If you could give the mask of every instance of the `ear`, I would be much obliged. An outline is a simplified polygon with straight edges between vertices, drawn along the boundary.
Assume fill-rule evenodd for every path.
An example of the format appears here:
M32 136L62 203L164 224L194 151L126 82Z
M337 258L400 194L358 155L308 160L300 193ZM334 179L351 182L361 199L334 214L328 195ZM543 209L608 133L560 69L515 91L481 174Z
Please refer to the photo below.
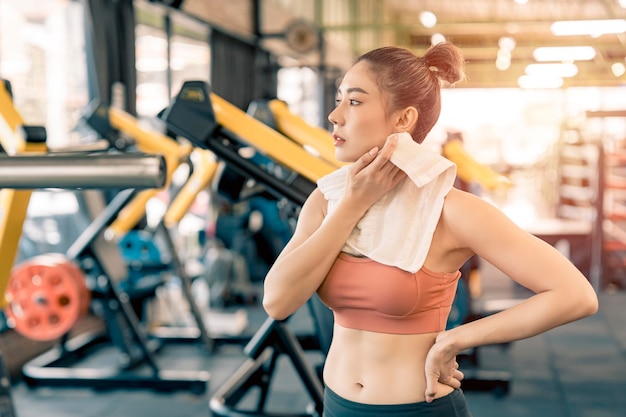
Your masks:
M412 131L414 126L417 122L419 116L418 112L416 108L411 106L399 111L398 116L395 128L399 131Z

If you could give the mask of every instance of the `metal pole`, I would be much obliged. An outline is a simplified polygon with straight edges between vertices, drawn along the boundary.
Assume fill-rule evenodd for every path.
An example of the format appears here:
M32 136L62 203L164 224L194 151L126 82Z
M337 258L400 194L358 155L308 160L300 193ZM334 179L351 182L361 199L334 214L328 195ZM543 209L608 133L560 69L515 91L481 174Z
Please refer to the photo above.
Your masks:
M0 188L23 189L52 188L78 189L105 188L160 188L164 186L166 181L166 166L164 158L160 155L106 154L64 154L60 155L46 154L44 155L30 155L0 156Z

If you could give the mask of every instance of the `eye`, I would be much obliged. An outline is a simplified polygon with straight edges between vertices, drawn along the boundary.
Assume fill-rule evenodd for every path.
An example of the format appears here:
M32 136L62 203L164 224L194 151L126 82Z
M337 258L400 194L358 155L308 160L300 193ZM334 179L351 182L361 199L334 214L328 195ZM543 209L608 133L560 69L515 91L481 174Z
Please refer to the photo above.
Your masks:
M355 106L361 104L361 103L359 100L355 99L346 99L348 102L350 106ZM339 106L341 103L343 99L340 97L336 97L335 100L335 106Z

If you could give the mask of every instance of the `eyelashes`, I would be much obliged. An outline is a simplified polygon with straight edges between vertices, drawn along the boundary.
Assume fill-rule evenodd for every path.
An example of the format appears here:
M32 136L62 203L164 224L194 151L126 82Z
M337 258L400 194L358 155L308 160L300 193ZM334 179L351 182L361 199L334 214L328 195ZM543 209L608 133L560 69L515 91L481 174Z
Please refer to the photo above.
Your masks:
M348 99L348 101L351 106L355 106L360 104L362 103L358 100L354 99ZM337 106L340 104L341 104L342 99L338 98L336 98L335 101L335 106Z

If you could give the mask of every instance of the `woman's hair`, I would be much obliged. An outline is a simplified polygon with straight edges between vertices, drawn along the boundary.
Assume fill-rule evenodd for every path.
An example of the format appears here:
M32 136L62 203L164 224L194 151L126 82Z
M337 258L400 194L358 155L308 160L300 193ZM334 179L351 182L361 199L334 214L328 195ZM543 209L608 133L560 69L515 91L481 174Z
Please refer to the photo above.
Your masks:
M358 58L356 62L365 62L374 76L380 88L387 96L386 110L388 115L397 110L412 106L416 108L419 114L418 120L411 134L416 142L421 143L437 121L439 117L441 108L441 87L452 85L464 77L463 67L464 59L459 49L448 41L430 46L421 58L408 49L392 46L378 48L366 53Z

